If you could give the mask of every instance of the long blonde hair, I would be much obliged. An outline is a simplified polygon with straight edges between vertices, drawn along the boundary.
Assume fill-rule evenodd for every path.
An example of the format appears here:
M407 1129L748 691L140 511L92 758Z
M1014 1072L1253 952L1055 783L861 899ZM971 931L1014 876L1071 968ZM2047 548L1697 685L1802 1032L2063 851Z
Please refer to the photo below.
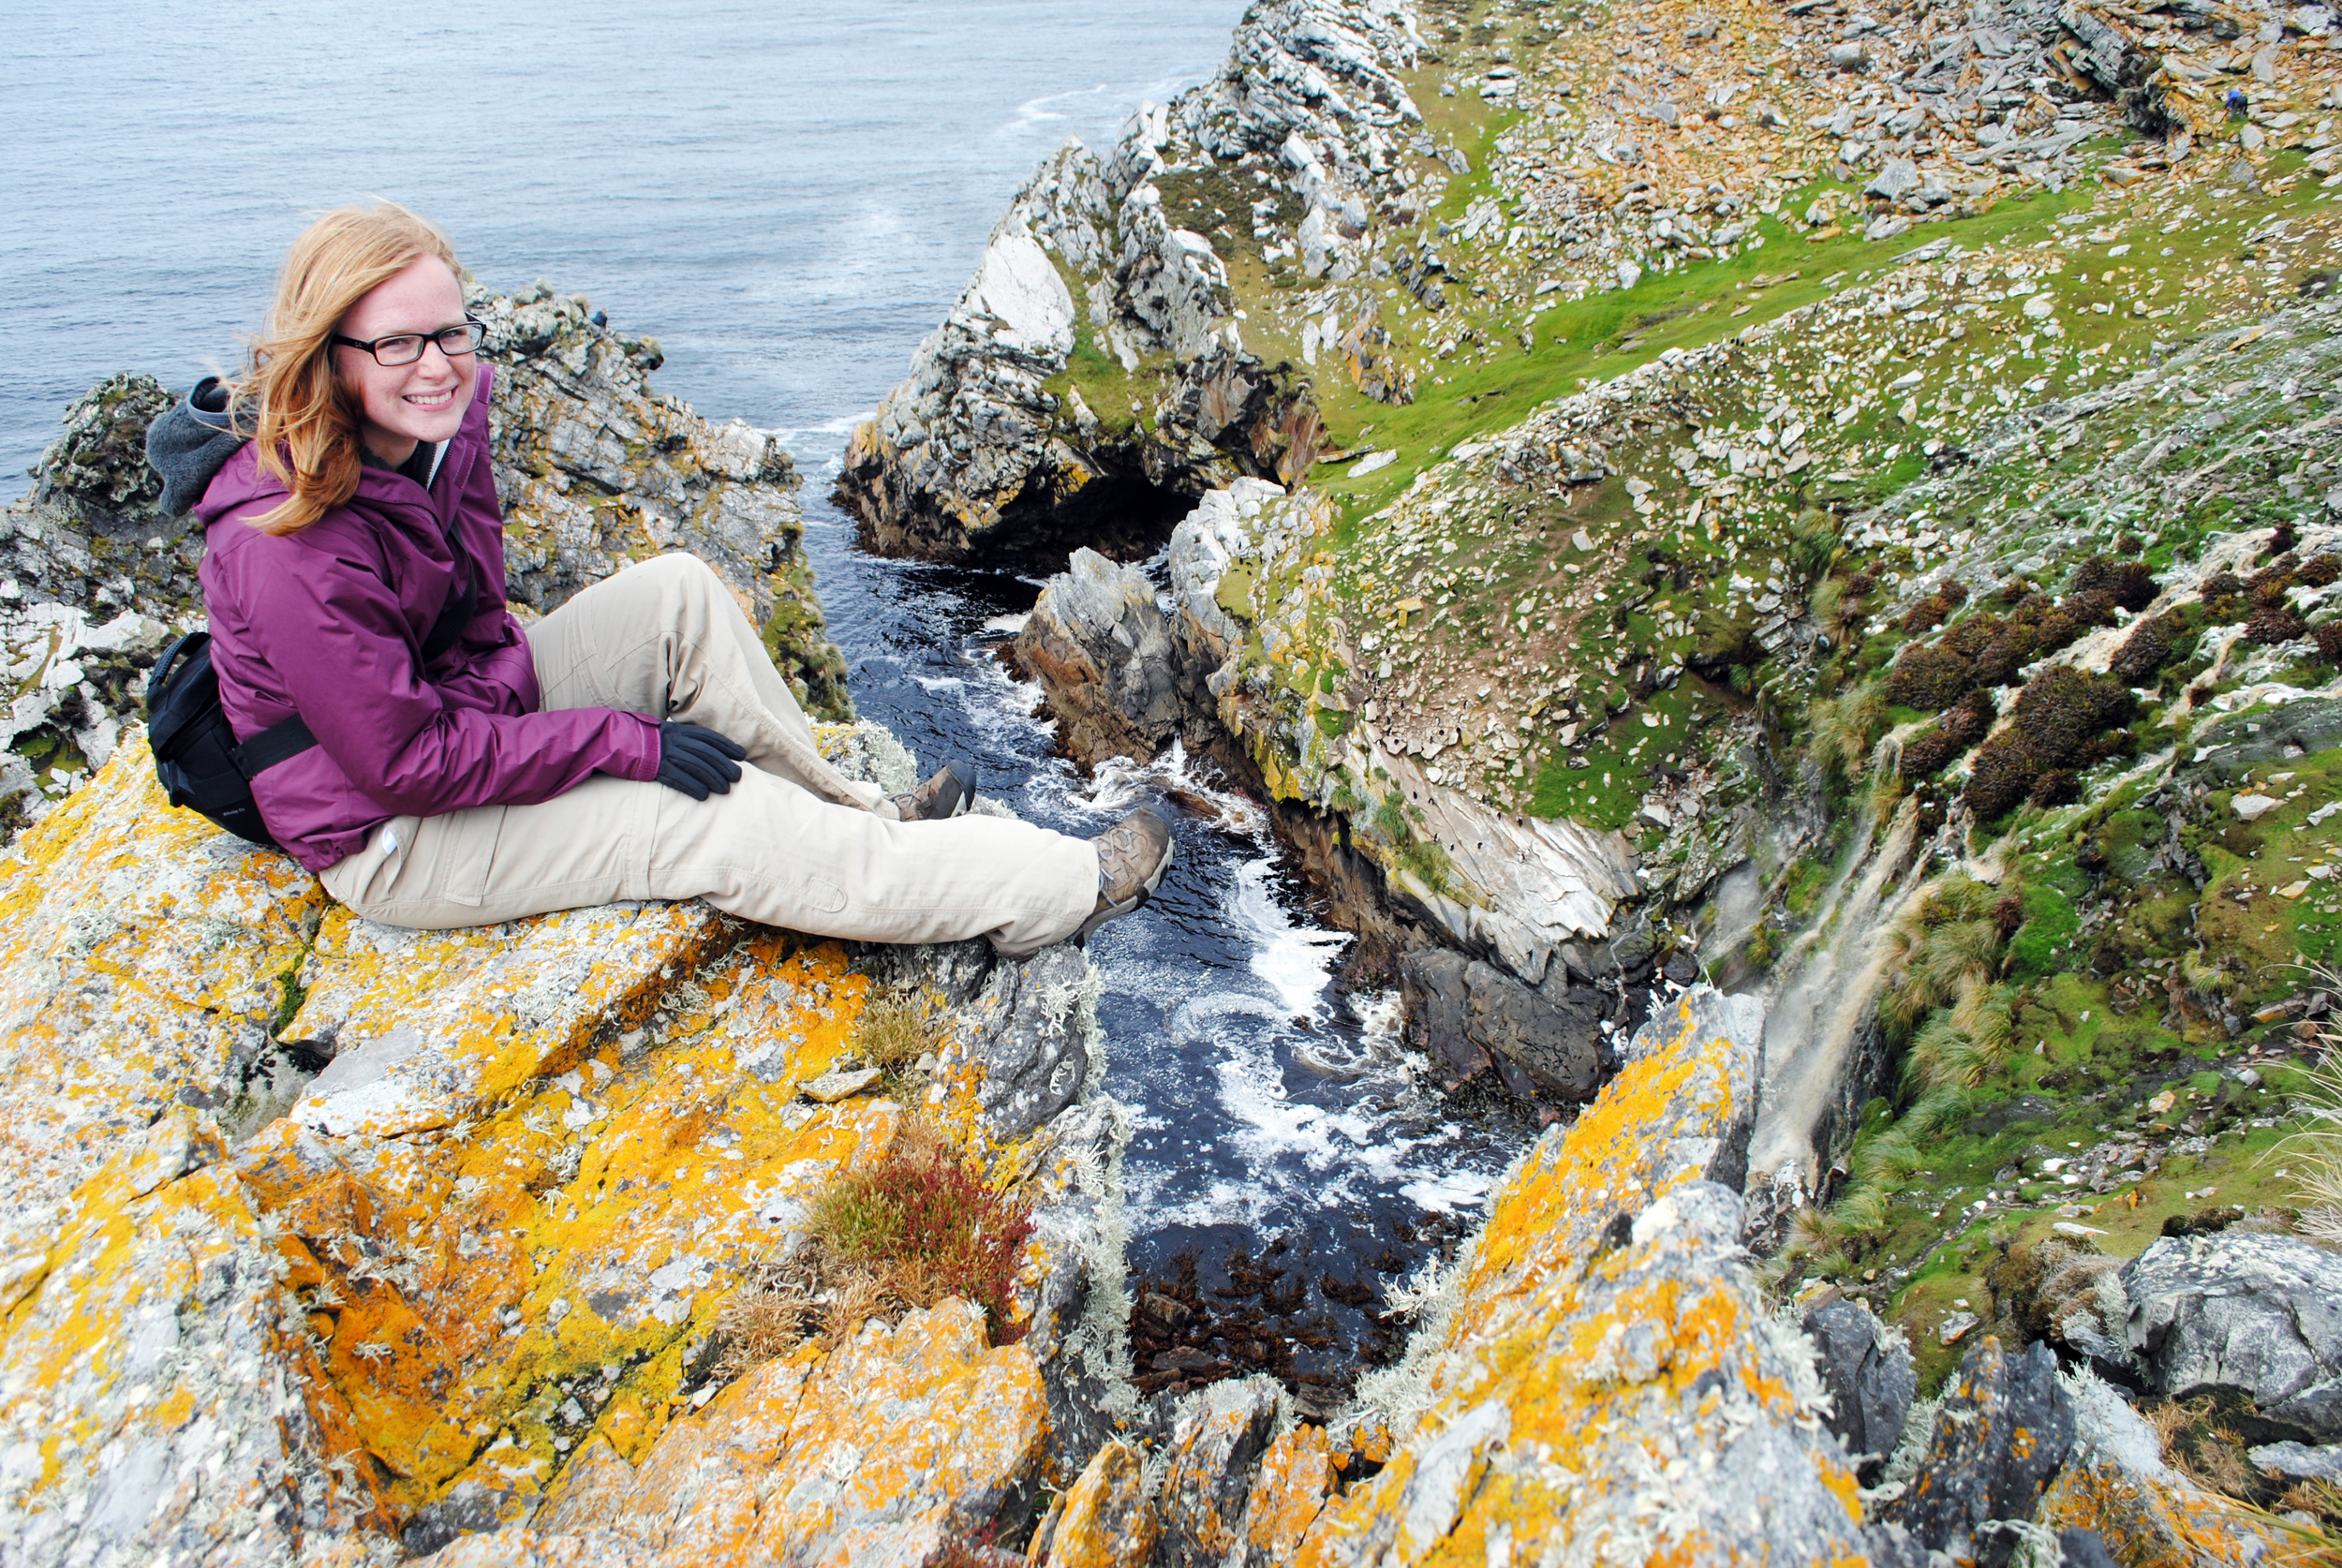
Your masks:
M365 294L425 256L436 256L461 276L460 265L447 238L434 224L402 206L385 201L371 209L341 208L321 215L298 238L286 258L263 334L252 342L248 368L230 387L235 424L254 429L259 466L285 483L291 494L280 506L250 521L252 525L274 536L297 533L348 499L357 490L362 469L360 416L357 403L334 376L330 340L343 318Z

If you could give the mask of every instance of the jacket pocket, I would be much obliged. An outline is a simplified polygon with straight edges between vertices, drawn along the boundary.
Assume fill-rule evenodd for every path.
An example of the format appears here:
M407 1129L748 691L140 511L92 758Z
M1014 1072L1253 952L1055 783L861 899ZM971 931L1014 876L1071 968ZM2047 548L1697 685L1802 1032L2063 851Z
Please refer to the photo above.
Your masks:
M490 886L497 851L509 807L475 807L458 814L448 853L448 880L444 895L448 902L470 909L482 906Z

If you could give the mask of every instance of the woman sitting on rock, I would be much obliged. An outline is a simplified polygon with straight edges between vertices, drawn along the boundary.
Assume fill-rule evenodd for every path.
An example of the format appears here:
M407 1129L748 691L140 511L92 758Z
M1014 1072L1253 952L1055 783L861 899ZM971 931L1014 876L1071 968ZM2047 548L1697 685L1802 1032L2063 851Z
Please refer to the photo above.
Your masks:
M152 428L148 451L174 513L194 505L209 541L200 571L222 708L241 745L297 716L316 742L256 774L252 791L271 835L357 914L397 926L453 928L619 899L701 897L737 916L817 935L902 944L986 937L1012 955L1080 935L1144 902L1171 859L1167 823L1143 809L1092 840L967 810L972 777L955 763L906 796L847 779L820 755L806 717L728 587L698 558L676 553L627 568L525 629L507 608L501 517L491 473L489 370L478 359L485 328L466 317L456 259L444 235L419 215L388 204L327 214L300 237L287 259L264 336L232 385L208 379Z

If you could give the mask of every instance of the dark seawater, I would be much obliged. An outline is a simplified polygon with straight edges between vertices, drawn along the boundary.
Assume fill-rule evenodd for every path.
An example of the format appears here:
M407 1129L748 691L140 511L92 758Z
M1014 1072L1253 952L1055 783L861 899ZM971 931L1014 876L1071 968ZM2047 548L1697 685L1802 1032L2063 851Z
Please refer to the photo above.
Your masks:
M910 351L955 301L1016 184L1068 133L1103 147L1130 111L1214 70L1241 8L1237 0L900 4L671 7L591 0L556 8L324 4L103 8L19 0L0 64L12 142L0 170L0 452L13 496L69 399L113 369L143 369L178 387L236 357L239 333L257 326L277 259L310 211L379 194L441 221L476 276L505 288L541 277L592 297L621 330L658 335L669 358L657 384L719 421L737 416L784 433L806 471L809 546L857 703L931 762L957 754L978 764L984 788L1044 824L1089 834L1171 782L1218 804L1220 819L1178 813L1179 862L1153 904L1098 935L1111 1092L1138 1112L1126 1168L1134 1274L1172 1281L1194 1259L1191 1298L1277 1318L1254 1335L1285 1372L1333 1371L1382 1335L1371 1314L1386 1280L1413 1272L1477 1205L1513 1138L1447 1119L1395 1044L1395 998L1339 994L1331 983L1348 939L1322 925L1255 809L1173 759L1086 780L1051 754L1055 736L989 653L1038 587L1018 576L880 561L859 554L825 490L846 431L903 372Z

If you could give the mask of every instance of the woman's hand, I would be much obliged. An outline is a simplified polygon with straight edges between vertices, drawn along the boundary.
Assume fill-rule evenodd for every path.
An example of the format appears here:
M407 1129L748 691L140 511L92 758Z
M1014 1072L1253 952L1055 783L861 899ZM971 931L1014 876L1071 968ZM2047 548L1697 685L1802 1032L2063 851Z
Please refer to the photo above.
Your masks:
M660 760L655 781L701 801L711 793L725 794L741 776L739 761L745 757L745 747L714 731L689 722L668 721L660 726Z

